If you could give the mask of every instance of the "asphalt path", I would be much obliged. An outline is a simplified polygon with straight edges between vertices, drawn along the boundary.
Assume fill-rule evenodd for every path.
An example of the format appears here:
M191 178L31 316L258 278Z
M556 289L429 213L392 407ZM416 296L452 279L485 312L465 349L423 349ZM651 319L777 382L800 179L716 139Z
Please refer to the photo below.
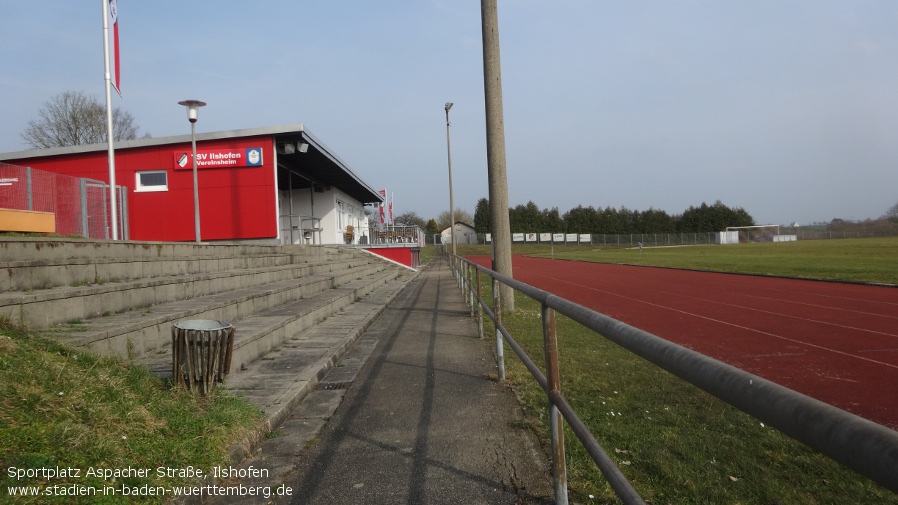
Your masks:
M445 261L438 258L410 283L341 360L274 433L257 454L239 464L242 471L252 468L262 477L218 484L222 486L256 486L273 491L267 499L234 496L211 501L220 504L266 503L271 504L551 504L552 478L546 453L538 434L525 418L512 389L498 382L492 339L479 339L476 324Z

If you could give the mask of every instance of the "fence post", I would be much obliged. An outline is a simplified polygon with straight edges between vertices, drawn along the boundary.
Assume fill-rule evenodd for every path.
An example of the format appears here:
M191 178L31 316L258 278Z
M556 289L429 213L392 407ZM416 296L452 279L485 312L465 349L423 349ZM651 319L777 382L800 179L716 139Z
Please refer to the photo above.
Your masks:
M33 205L33 190L32 171L32 167L25 167L26 179L27 205L27 210L32 211L34 210Z
M498 371L498 377L500 382L504 382L506 377L505 368L503 339L499 329L501 322L501 302L499 292L499 281L493 277L492 281L495 322L495 330L496 348Z
M126 188L123 186L119 186L119 190L117 193L120 198L120 205L118 206L119 218L119 225L121 230L120 237L124 240L130 240L130 229L129 222L127 218L129 211L127 192Z
M105 234L103 238L108 240L111 236L111 232L110 217L109 213L110 205L109 201L107 199L109 195L108 186L103 184L102 198L103 202L103 228Z
M548 400L554 491L555 503L559 505L568 505L565 452L564 447L563 419L561 413L549 396ZM543 302L541 310L543 326L546 367L546 376L549 391L560 395L560 378L555 317L555 311L549 308Z
M79 179L80 197L81 224L82 232L82 237L86 238L90 238L89 231L88 205L87 192L87 181L83 178Z

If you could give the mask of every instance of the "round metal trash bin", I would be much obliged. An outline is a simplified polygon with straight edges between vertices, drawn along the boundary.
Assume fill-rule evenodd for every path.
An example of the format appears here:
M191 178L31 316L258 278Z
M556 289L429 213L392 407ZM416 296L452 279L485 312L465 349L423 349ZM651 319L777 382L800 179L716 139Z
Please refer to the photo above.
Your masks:
M173 380L176 386L184 385L190 390L199 392L203 395L208 394L215 382L223 382L230 370L235 330L231 324L225 321L209 320L184 320L172 325Z

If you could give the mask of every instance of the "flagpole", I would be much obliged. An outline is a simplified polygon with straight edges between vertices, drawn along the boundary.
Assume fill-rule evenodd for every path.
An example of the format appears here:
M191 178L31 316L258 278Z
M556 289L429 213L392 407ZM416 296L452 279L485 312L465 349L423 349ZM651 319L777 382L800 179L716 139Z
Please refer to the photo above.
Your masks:
M111 101L111 84L109 39L108 34L109 30L108 21L109 16L108 7L108 0L101 0L103 15L103 30L104 52L106 108L108 150L110 209L111 217L112 239L117 241L118 237L118 219L116 190L115 169L113 137L113 115Z

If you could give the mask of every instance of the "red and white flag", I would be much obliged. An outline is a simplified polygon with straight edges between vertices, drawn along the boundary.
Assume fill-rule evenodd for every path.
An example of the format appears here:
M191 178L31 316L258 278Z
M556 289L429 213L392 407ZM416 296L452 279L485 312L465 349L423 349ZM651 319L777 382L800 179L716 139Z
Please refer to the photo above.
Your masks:
M117 0L108 0L108 11L107 11L109 26L109 40L110 62L109 60L111 83L118 94L122 97L121 88L119 54L119 34L117 8Z
M388 203L389 211L389 216L390 224L394 224L393 219L393 207L394 195L395 194L391 193L390 198L389 205Z
M384 202L379 203L380 223L382 224L386 223L385 222L385 215ZM379 191L379 194L386 200L387 191L388 190L384 189Z

